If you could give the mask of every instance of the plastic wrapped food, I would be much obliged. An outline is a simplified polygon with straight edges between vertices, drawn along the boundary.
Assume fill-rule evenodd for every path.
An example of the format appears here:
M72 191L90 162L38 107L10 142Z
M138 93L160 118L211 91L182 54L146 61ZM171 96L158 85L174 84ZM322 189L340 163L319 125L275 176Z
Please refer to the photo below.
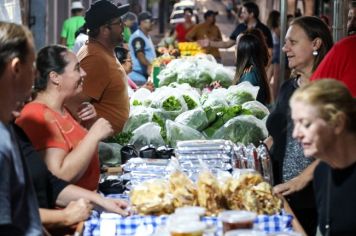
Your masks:
M203 109L199 108L196 109L188 111L185 112L176 117L175 122L188 126L199 131L202 131L208 124L208 120L206 116L206 114Z
M247 144L252 143L258 146L259 140L264 140L267 136L267 130L265 126L262 121L251 115L241 115L231 119L226 123L218 130L214 134L211 138L220 139L225 139L230 140L235 143L239 143Z
M170 121L172 120L167 120L166 123L167 139L169 143L172 147L176 146L177 141L185 140L200 139L205 139L205 137L198 131L189 127L190 126L183 125L176 122Z

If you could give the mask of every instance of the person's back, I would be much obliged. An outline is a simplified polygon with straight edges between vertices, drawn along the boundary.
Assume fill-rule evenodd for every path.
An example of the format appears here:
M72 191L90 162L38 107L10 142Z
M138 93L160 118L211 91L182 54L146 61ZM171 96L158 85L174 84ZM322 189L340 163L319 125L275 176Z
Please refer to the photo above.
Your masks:
M338 80L343 82L348 88L354 97L356 97L356 82L355 78L356 72L356 68L355 64L356 60L356 35L351 35L353 36L349 36L335 44L333 47L325 57L312 75L311 80L316 80L326 78L330 78Z
M268 54L266 45L262 43L262 39L258 38L254 33L246 32L239 37L237 45L236 56L236 71L235 78L233 83L240 83L246 81L250 83L255 86L259 86L259 90L256 99L263 104L269 104L271 99L270 93L270 89L267 80L267 76L264 68L268 57Z
M68 19L64 21L61 33L61 44L65 45L70 49L72 49L74 45L75 41L75 34L78 29L83 26L85 22L84 18L82 14L84 8L81 2L77 1L79 2L73 2L72 5L71 9L72 13L73 16Z

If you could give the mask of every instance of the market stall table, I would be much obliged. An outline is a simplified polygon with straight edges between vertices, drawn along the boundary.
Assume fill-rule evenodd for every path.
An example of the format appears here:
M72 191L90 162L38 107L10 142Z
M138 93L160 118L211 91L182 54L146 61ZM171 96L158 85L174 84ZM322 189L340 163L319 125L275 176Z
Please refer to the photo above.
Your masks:
M114 218L116 225L116 235L129 236L134 236L138 228L146 227L146 229L151 229L153 232L160 227L164 227L168 217L167 215L159 216L147 216L135 215L127 217L122 217L119 215L115 215ZM255 228L263 231L268 233L285 232L289 232L293 230L292 223L293 217L289 214L284 211L279 215L274 215L270 216L264 215L259 215L255 221L254 226ZM86 220L83 234L84 236L95 235L93 236L100 235L100 226L101 222L100 217L100 212L94 211L89 220ZM222 223L215 217L203 217L203 221L210 225L214 225L217 229L215 235L222 236ZM117 198L126 198L126 195L118 195L109 195L106 197Z

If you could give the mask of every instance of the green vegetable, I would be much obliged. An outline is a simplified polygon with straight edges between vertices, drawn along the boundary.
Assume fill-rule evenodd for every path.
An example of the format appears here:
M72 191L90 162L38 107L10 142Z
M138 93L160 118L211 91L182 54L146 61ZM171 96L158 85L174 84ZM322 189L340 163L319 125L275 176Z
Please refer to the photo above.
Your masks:
M251 101L253 102L248 102L244 104L243 103L243 108L249 112L249 114L253 115L257 118L262 120L263 119L269 114L269 111L267 107L266 107L262 104L257 101Z
M131 115L127 121L126 122L123 129L124 132L131 132L135 130L137 128L146 123L150 121L150 113L146 112L144 112L140 113Z
M209 137L212 137L217 130L221 127L227 122L231 119L241 114L242 110L241 106L239 105L234 105L236 106L221 108L216 108L218 109L214 111L220 111L216 113L216 119L209 127L204 130L204 134Z
M209 107L204 108L204 110L206 114L206 116L208 120L208 124L210 124L215 121L217 117L216 118L216 113L214 109L213 108L209 106Z
M210 74L210 73L203 71L201 71L196 80L195 85L194 87L202 89L208 85L212 82L212 78Z
M112 140L109 141L117 143L123 146L127 145L127 143L128 145L131 138L132 138L133 134L132 132L122 132L117 134L112 137Z
M167 120L166 124L167 136L168 143L173 147L175 147L177 142L177 141L190 140L201 140L206 138L198 131L187 126L174 122L170 120Z
M252 143L257 146L260 140L265 140L267 131L264 131L257 123L262 122L253 116L247 115L242 115L244 116L239 116L232 119L228 121L225 125L215 132L215 134L211 137L214 139L223 139L230 140L235 143L239 142L246 145Z
M166 111L177 111L181 110L182 106L182 105L178 99L173 96L168 97L164 102L163 101L162 108Z
M166 86L176 81L177 79L177 72L173 69L166 68L166 69L161 70L158 76L159 80L159 87Z
M176 117L175 122L185 125L186 125L192 128L200 131L204 129L208 124L208 120L206 116L206 113L201 108L197 108L197 109L190 110L183 113Z
M233 84L232 83L233 78L231 78L227 72L225 72L223 68L218 68L220 69L216 70L216 73L214 78L213 81L219 81L220 85L225 88L226 88Z
M134 100L133 102L133 106L138 106L142 105L142 102L138 101L139 100Z
M189 96L187 95L183 95L183 97L186 103L187 103L188 109L189 110L191 110L197 107L197 103Z
M227 99L231 105L241 105L246 102L255 100L253 96L249 92L243 91L239 91L235 93L231 93L227 95Z
M158 124L161 128L164 128L165 126L165 120L156 113L154 113L152 118L152 122L154 122Z

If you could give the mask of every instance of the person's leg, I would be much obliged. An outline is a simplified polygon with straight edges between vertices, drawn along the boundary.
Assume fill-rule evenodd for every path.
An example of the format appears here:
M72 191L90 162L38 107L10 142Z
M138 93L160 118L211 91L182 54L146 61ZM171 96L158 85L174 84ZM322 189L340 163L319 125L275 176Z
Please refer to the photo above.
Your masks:
M290 14L294 16L295 15L296 7L296 0L288 0L287 5L288 3L287 8L287 14Z
M303 1L304 5L303 3L304 7L304 15L307 16L313 16L314 14L314 0L305 0Z

